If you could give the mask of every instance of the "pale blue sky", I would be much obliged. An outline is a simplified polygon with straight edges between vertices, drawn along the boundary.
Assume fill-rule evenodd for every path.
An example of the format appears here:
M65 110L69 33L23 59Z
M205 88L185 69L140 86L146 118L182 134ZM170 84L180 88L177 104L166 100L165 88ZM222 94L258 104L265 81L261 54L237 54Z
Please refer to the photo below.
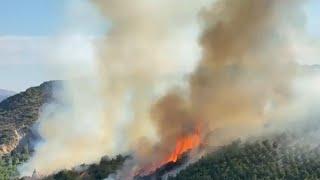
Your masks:
M30 86L37 85L45 80L49 80L50 77L47 72L47 66L43 63L41 63L43 56L39 55L38 51L41 51L41 43L34 42L33 37L38 37L51 36L57 33L63 24L65 16L66 0L0 0L0 38L4 37L9 40L1 40L4 41L3 45L0 44L0 88L16 91L21 91Z
M29 87L38 85L44 81L55 79L61 77L57 74L52 73L53 66L56 65L51 61L49 64L48 56L50 50L57 42L55 39L60 35L73 35L79 33L89 35L98 34L103 32L103 27L100 33L94 26L98 26L97 16L87 0L0 0L0 88L16 91L22 91Z
M307 26L310 33L313 35L320 37L320 0L309 0L309 3L307 3L306 8L306 13L308 20Z
M43 54L47 50L44 50L47 46L46 38L49 38L61 33L62 29L68 30L70 34L76 32L80 29L89 34L97 34L91 27L99 23L94 23L95 15L90 11L81 11L79 16L75 16L74 21L84 22L82 25L78 23L70 22L70 3L75 3L87 1L88 0L0 0L0 88L17 91L21 91L28 87L37 85L44 81L57 78L52 74L48 73L51 65L47 63ZM308 23L307 27L309 32L316 38L320 38L320 0L310 0L305 9L307 13ZM88 5L84 4L79 9L86 9ZM84 24L89 21L92 24ZM68 23L69 27L65 28Z
M26 36L42 36L51 35L57 32L62 24L64 20L66 4L67 0L0 0L0 35L11 35L18 36L16 35Z

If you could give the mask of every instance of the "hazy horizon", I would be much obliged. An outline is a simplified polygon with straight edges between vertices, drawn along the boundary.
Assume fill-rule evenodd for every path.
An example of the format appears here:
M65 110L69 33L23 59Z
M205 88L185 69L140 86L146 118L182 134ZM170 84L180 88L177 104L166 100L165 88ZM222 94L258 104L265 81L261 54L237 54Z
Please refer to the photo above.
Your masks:
M76 1L72 0L65 1L61 0L50 0L46 1L36 0L31 0L27 2L23 2L16 0L6 0L1 1L0 12L0 88L18 92L23 91L29 87L38 85L45 81L59 79L64 79L63 74L59 68L59 63L65 62L67 58L61 59L58 57L48 57L48 52L52 51L52 47L60 46L61 39L65 38L80 39L87 39L94 36L98 36L106 30L106 25L99 20L99 16L92 5L89 4L87 0ZM305 6L307 25L307 31L310 36L311 43L316 43L317 39L320 39L320 31L319 29L320 23L317 18L320 14L318 10L320 7L320 1L312 0ZM306 57L302 56L299 60L302 64L318 64L320 62L317 58L319 49L311 49L300 44L294 46L300 50L301 54L314 54L310 57ZM72 50L81 51L82 47L72 47Z

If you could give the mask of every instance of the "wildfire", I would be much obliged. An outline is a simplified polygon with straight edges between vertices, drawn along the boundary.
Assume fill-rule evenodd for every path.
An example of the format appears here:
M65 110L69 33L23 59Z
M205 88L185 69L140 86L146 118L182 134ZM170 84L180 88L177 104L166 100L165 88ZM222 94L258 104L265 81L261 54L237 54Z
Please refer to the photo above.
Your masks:
M151 165L148 166L141 169L136 173L134 174L139 175L146 175L160 167L168 163L172 162L174 163L178 161L181 156L182 155L188 151L196 148L200 145L201 141L200 134L199 130L196 130L195 132L189 135L181 137L181 138L177 140L176 144L174 149L162 162Z
M181 155L189 150L193 149L199 146L200 144L200 138L199 131L196 131L196 132L190 135L183 137L180 139L178 139L173 152L169 155L167 159L163 164L171 162L176 162Z

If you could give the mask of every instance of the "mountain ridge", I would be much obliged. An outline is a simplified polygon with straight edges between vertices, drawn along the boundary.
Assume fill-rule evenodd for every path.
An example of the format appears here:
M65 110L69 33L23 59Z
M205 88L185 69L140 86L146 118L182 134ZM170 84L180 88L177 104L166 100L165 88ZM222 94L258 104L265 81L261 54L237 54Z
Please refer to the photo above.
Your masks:
M39 117L39 112L42 106L46 103L53 101L53 89L61 85L61 81L49 81L43 83L39 86L29 88L25 91L9 97L4 100L0 102L0 155L9 153L13 150L18 146L20 141L25 137L30 134L31 128Z
M16 95L16 92L4 89L0 89L0 102L1 102L7 98L14 95L15 93Z

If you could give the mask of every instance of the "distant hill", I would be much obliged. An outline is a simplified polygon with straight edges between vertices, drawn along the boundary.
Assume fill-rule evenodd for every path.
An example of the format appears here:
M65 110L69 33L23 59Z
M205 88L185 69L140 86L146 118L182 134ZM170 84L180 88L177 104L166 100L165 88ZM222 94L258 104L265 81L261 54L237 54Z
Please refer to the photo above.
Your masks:
M9 97L15 94L17 93L15 92L3 89L0 89L0 102Z
M38 119L39 111L41 107L44 103L49 102L53 100L52 92L54 88L60 86L61 82L57 81L51 81L43 83L39 86L30 88L25 91L10 97L0 102L0 155L5 154L10 152L17 147L21 139L28 135L33 124Z

